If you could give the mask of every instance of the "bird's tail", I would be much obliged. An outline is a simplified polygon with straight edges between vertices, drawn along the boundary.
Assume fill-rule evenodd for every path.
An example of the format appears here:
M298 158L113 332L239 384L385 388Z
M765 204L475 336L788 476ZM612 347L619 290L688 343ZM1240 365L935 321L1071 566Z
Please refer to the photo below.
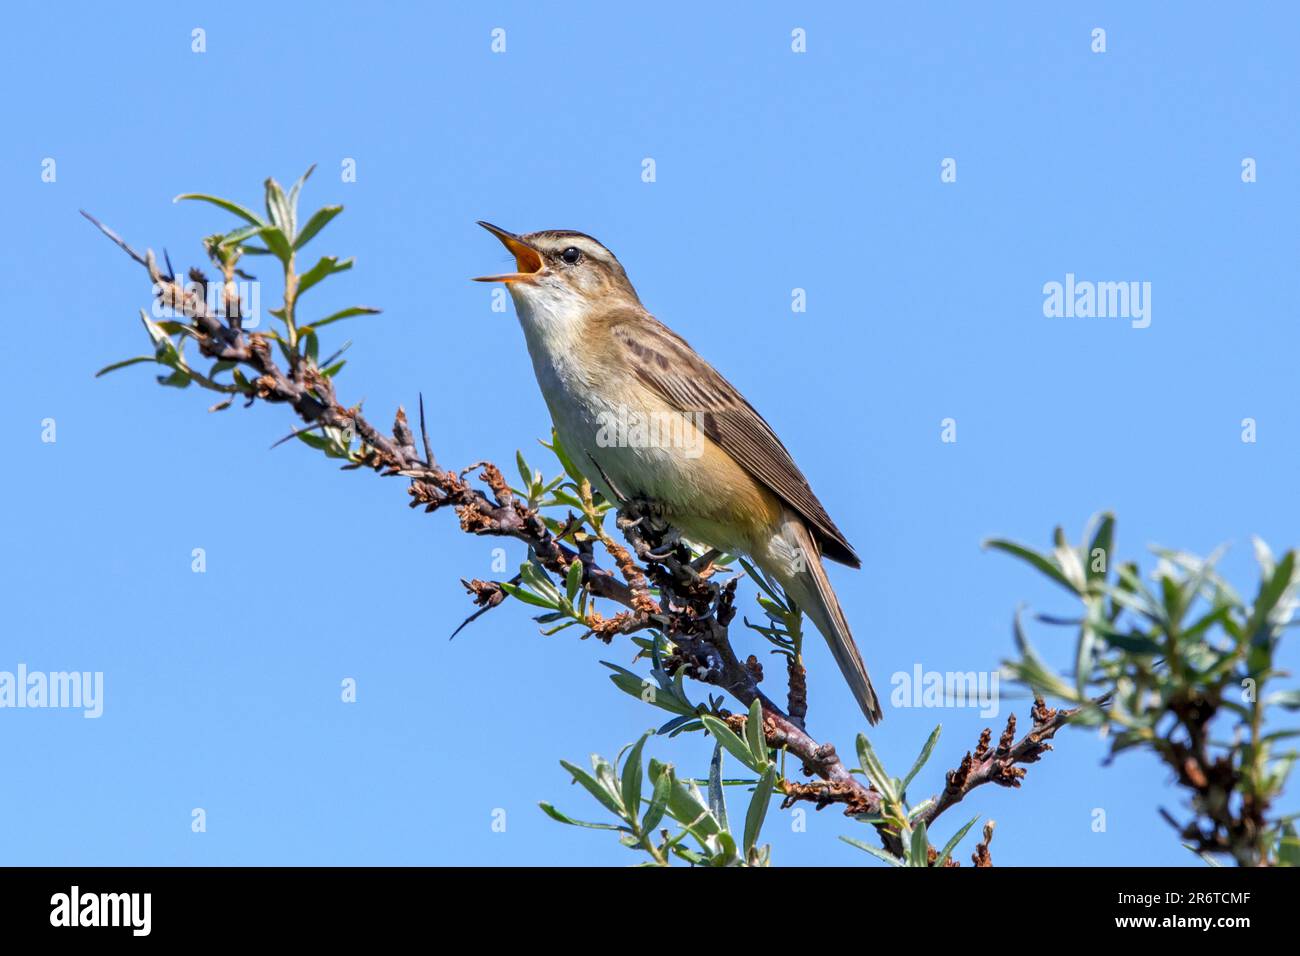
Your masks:
M875 725L883 718L882 710L848 623L823 567L819 548L801 521L787 522L787 534L792 532L803 559L795 568L768 566L763 569L777 579L787 593L806 613L826 640L844 677L869 723Z

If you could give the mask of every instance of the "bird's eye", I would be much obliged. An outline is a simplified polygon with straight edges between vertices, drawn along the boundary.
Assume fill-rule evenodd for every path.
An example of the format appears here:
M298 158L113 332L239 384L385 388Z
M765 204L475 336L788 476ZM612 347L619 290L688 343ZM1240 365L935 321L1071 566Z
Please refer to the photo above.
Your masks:
M563 261L571 265L577 263L581 258L581 251L575 247L568 247L561 252L561 257Z

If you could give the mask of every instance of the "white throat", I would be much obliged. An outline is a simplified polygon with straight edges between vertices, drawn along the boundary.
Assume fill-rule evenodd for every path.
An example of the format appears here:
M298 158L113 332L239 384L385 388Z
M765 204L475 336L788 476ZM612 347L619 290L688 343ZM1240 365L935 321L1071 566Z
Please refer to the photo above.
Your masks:
M543 353L550 360L571 354L574 349L581 346L581 332L589 304L586 298L562 281L545 278L532 283L512 283L509 288L535 364Z

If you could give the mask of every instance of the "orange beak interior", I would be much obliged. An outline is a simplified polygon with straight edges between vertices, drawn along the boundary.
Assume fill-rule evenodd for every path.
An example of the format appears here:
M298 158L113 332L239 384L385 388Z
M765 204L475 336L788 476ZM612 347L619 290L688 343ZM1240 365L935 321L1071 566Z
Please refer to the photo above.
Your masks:
M525 280L539 273L543 267L543 261L539 252L518 236L485 221L479 221L478 224L496 236L515 258L518 272L514 273L476 277L474 281L489 282L511 282Z

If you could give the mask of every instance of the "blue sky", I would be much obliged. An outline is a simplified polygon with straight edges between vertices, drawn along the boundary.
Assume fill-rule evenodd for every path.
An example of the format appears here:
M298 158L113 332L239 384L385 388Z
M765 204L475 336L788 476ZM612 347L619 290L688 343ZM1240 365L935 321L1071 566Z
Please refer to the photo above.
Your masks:
M1250 534L1285 549L1300 539L1294 382L1299 144L1294 11L1262 6L1087 4L917 4L808 9L755 3L741 17L693 5L372 5L337 16L234 1L217 9L157 3L69 12L31 4L8 10L0 64L8 90L0 191L8 225L2 290L10 324L2 393L11 424L0 569L8 610L0 669L104 671L104 714L0 710L6 784L0 791L0 862L30 864L624 864L636 859L606 834L570 831L540 814L537 800L596 816L557 762L617 752L659 715L612 687L600 658L628 663L630 649L541 636L519 607L500 608L448 643L468 606L458 578L491 575L493 541L460 535L451 516L408 512L401 482L337 471L298 444L267 450L293 424L282 408L205 413L207 396L157 387L144 366L93 380L102 364L147 350L135 313L149 301L143 275L76 215L85 206L138 246L167 247L177 266L201 263L199 237L234 225L221 211L169 200L194 189L257 204L267 174L286 182L318 162L303 203L347 206L314 250L356 256L357 266L311 295L318 315L357 302L384 308L325 341L355 340L340 389L381 422L422 391L434 401L432 440L443 464L510 460L550 429L513 314L490 311L490 288L466 280L506 261L477 218L515 229L579 228L615 250L648 306L731 378L776 427L865 564L831 572L878 686L911 669L988 670L1009 652L1013 608L1069 612L1069 603L1021 566L978 547L991 534L1045 545L1057 522L1076 537L1093 511L1115 509L1125 557L1153 542L1203 552L1229 541L1228 574L1253 593ZM1074 730L1015 792L985 787L947 817L941 836L975 813L998 820L997 863L1198 865L1155 814L1179 800L1163 769L1137 756L1103 768L1104 741ZM970 710L890 710L873 738L887 765L905 769L935 722L946 730L920 788L934 790L988 722ZM1043 286L1070 273L1084 280L1151 282L1151 321L1043 317ZM868 858L833 837L863 830L831 811L810 815L806 834L775 810L766 828L778 863L859 864ZM823 646L810 640L811 729L849 754L862 720ZM706 741L652 741L654 755L703 773ZM1068 640L1039 632L1038 643L1065 662ZM358 681L358 703L339 702L344 677ZM207 833L191 833L192 808L207 810ZM1258 442L1241 442L1244 417L1257 419ZM793 28L807 30L807 53L790 51ZM791 289L806 289L807 312L791 312ZM193 548L206 549L207 573L191 573ZM1258 182L1241 182L1244 157L1257 160ZM207 52L191 53L192 28L206 30ZM957 160L957 182L940 182L943 159ZM1107 30L1106 53L1090 51L1094 27ZM940 442L940 421L952 417L958 441ZM489 49L494 27L506 29L506 53ZM45 418L57 421L57 443L40 441ZM356 160L357 182L340 181L345 158Z

